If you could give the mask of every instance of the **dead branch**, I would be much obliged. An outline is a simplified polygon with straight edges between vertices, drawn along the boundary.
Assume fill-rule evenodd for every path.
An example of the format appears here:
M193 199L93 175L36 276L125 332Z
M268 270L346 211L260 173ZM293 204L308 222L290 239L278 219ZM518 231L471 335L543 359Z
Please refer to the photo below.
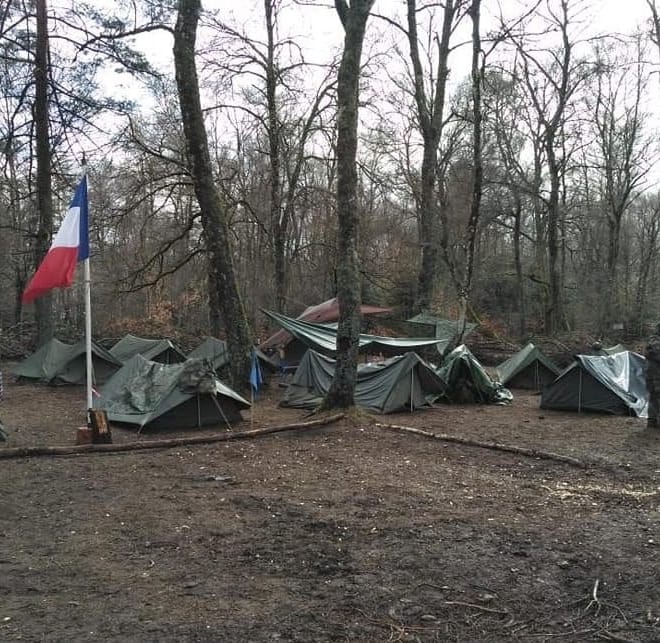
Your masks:
M96 444L72 446L49 446L17 447L0 449L0 459L7 459L25 457L46 456L77 455L95 453L115 453L149 449L168 448L255 438L284 431L309 429L329 424L343 418L345 414L339 413L308 422L296 423L217 435L198 436L117 444Z
M444 434L438 434L407 426L389 424L375 423L376 427L411 433L446 442L450 442L470 446L513 453L529 457L553 460L581 468L586 468L587 464L583 461L572 457L540 450L491 442L486 442Z
M612 641L618 643L637 643L637 641L618 635L607 630L605 630L599 633L598 632L598 637L608 641Z
M479 610L484 612L496 614L502 616L506 616L510 614L507 610L503 610L492 608L490 608L476 604L460 601L445 601L444 604L447 605L451 605L467 607Z

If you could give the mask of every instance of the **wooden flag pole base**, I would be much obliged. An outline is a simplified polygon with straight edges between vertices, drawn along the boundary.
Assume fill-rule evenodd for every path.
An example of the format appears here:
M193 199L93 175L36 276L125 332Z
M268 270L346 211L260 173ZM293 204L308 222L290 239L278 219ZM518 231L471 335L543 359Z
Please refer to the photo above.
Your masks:
M88 426L91 431L91 444L112 444L112 437L106 411L98 409L88 409Z

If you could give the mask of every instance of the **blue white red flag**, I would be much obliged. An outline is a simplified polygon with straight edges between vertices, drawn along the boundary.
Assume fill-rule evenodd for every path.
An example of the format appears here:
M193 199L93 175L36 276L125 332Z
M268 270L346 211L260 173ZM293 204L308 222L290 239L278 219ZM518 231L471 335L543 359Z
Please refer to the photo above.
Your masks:
M29 283L21 298L24 303L28 303L55 288L69 287L73 284L76 265L89 257L89 248L87 182L84 176L77 188L72 202L59 230L53 240L51 247Z

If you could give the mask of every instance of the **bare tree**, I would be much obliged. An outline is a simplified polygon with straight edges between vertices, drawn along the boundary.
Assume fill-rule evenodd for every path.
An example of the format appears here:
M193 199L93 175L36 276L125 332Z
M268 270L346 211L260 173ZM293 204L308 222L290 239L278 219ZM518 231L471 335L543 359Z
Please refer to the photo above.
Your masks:
M425 72L420 58L418 30L418 9L416 0L407 0L407 35L409 43L417 118L423 141L421 172L419 190L415 193L419 222L419 237L421 249L421 261L418 274L415 308L419 311L428 310L431 305L438 267L438 234L439 220L437 212L439 198L436 192L438 166L438 148L443 135L445 120L444 113L447 82L449 74L448 61L450 50L450 38L454 28L459 21L463 0L447 0L444 7L441 33L434 36L434 42L437 47L437 65L435 74ZM425 79L430 77L428 93Z
M571 0L558 0L558 11L548 8L548 33L555 32L559 34L560 43L551 49L539 50L536 42L528 42L524 33L518 34L509 33L518 53L519 66L517 72L526 88L528 96L540 125L539 138L544 154L544 162L549 184L545 204L547 213L546 224L548 287L549 299L545 322L547 332L553 333L566 323L563 307L561 247L562 243L561 230L562 224L561 189L568 162L565 154L564 137L566 123L574 96L585 80L590 67L587 61L576 58L574 52L575 44L570 35L571 17Z
M591 91L586 98L587 110L593 117L597 144L593 155L593 164L600 179L604 213L606 217L608 233L606 274L607 282L604 287L600 320L600 332L605 333L611 329L612 323L623 320L617 278L622 220L625 212L638 193L642 183L650 168L650 141L644 138L644 115L641 104L647 86L648 76L645 66L643 49L639 38L634 45L634 52L632 56L627 51L623 54L610 44L596 48L596 69L592 78Z

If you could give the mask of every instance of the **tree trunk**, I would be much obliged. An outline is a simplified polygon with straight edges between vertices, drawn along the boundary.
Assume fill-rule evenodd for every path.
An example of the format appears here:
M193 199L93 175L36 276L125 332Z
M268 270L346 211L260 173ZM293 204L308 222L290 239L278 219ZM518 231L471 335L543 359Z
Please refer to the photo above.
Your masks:
M419 237L421 252L421 260L417 283L415 309L419 312L431 309L439 261L437 197L436 193L438 148L443 134L443 115L448 74L449 43L455 12L453 0L447 0L444 11L442 34L438 44L437 81L432 105L429 105L424 86L424 75L418 51L417 18L416 0L408 0L408 35L413 72L415 96L419 125L423 140L423 154L421 170L421 185L417 204Z
M210 296L210 302L218 301L224 326L230 360L229 366L233 385L241 389L246 387L249 374L251 345L248 325L236 280L226 214L221 200L215 186L200 98L195 59L195 46L197 26L201 9L200 0L179 0L177 21L174 34L174 61L177 86L191 173L197 200L199 204L204 235L209 257L209 269L212 276L208 284L216 289L217 298Z
M275 67L274 20L273 21L274 0L264 0L267 37L266 85L267 117L268 122L267 133L269 145L270 179L270 210L271 228L273 232L273 261L275 281L275 307L278 312L284 312L287 285L286 254L287 221L282 207L280 169L281 164L280 151L280 131L276 91L277 85L277 75Z
M467 312L469 305L472 286L475 252L483 185L482 132L482 119L481 88L483 72L481 58L480 21L480 0L473 0L469 12L472 22L472 64L471 68L473 123L473 180L471 205L467 228L466 251L464 279L458 293L459 307L459 344L462 340L465 329Z
M37 188L37 208L39 223L35 243L35 266L39 266L50 247L53 224L51 177L51 158L49 133L48 86L48 51L49 47L46 0L36 0L37 32L35 60L35 96L34 113L36 144L37 168L36 184ZM54 336L54 326L52 304L52 295L48 293L35 300L35 312L37 328L37 344L42 345Z
M561 277L559 251L559 226L560 210L559 203L560 171L554 148L554 136L550 135L547 139L546 148L550 178L550 192L548 202L547 226L549 298L546 320L546 332L551 335L557 332L563 323L563 301L561 289Z
M374 0L353 0L349 7L346 0L335 0L335 5L345 31L344 48L338 74L337 96L338 100L337 129L337 190L336 197L338 221L337 260L337 295L340 314L337 333L337 358L333 380L323 404L324 409L345 408L353 405L356 379L360 322L361 281L358 259L358 234L359 214L357 198L357 169L356 165L360 66L362 47L367 22Z
M524 287L524 279L522 263L521 241L522 239L522 203L520 193L517 189L514 191L515 205L514 218L513 241L514 261L516 276L517 293L519 314L518 325L518 331L519 337L523 338L526 333L526 305Z

